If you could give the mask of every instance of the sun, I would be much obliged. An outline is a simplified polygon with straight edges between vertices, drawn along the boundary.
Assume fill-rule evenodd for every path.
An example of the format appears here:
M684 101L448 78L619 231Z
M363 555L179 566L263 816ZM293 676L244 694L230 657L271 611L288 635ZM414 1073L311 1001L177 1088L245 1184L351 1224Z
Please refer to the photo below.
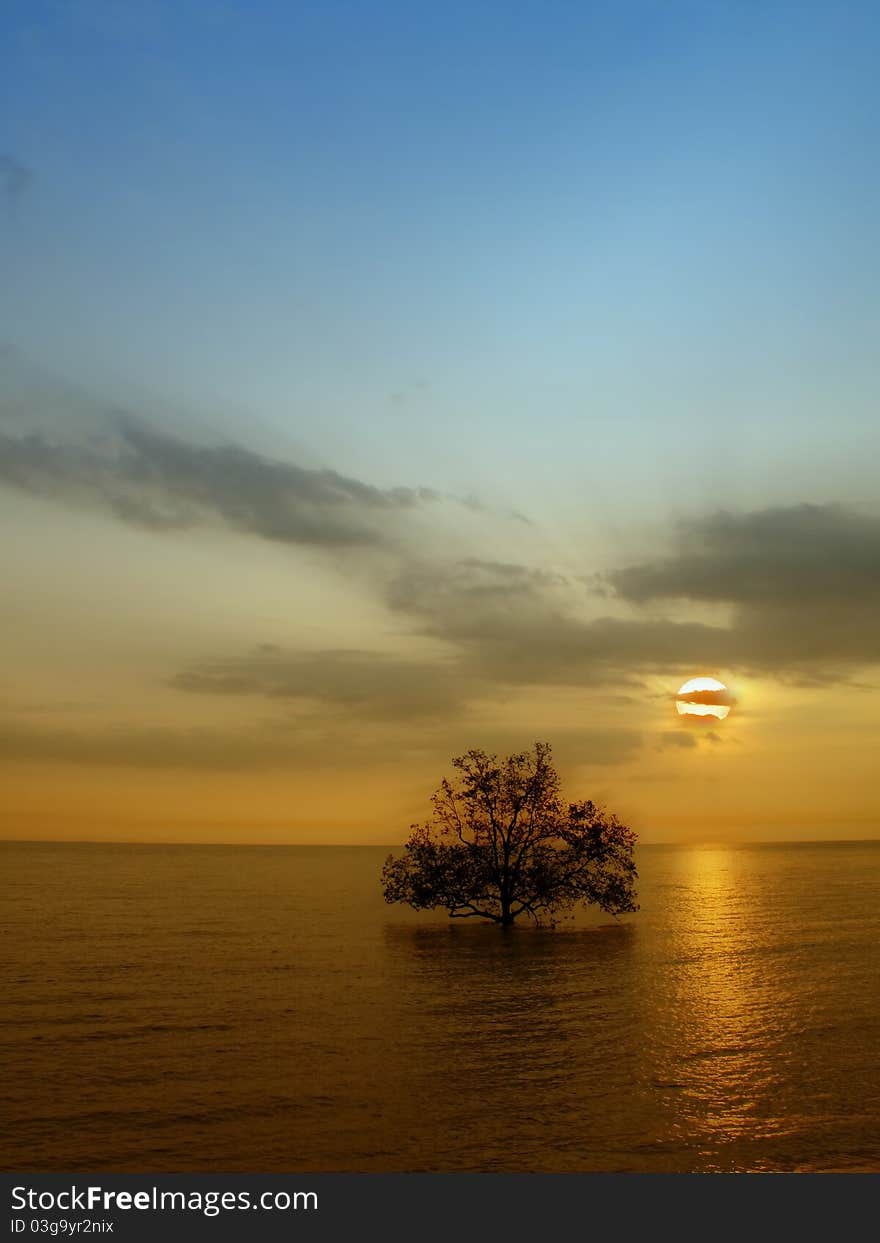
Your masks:
M726 685L713 677L699 676L686 681L677 692L676 709L679 715L695 718L723 720L729 715L733 701Z

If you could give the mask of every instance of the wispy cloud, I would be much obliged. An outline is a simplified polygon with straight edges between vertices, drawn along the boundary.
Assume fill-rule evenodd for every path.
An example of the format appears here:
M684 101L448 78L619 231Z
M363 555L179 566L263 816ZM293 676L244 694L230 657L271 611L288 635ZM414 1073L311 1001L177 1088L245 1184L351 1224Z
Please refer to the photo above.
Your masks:
M103 510L118 521L154 531L176 531L212 523L275 542L336 548L392 545L416 540L411 520L416 513L451 506L474 515L527 524L522 513L487 506L472 496L462 497L421 486L380 487L328 467L307 466L211 435L184 417L174 424L148 413L126 411L35 366L13 348L0 345L0 484L63 503Z
M383 490L328 469L309 469L265 456L239 446L198 444L173 437L131 416L119 415L109 420L105 436L86 444L57 442L40 431L16 436L0 434L0 482L28 492L104 509L123 522L156 530L181 529L215 521L240 531L278 542L334 546L382 543L388 535L382 523L401 511L412 510L437 498L427 489L396 488Z
M320 741L313 732L302 740L293 734L238 730L187 729L162 726L146 727L130 724L105 727L55 728L13 720L0 723L0 749L5 764L18 761L50 762L117 767L202 770L272 769L283 763L312 758Z
M693 733L681 731L664 731L660 736L656 745L656 750L677 749L695 749L699 742Z
M15 209L34 181L34 175L31 169L13 156L9 154L0 153L0 193L5 200L8 208Z
M265 646L238 658L212 660L184 670L171 678L170 685L179 690L204 694L237 696L256 695L275 699L300 701L322 709L382 721L404 721L440 718L447 720L458 715L476 689L462 667L450 663L402 658L379 652L355 650L296 651L288 652Z

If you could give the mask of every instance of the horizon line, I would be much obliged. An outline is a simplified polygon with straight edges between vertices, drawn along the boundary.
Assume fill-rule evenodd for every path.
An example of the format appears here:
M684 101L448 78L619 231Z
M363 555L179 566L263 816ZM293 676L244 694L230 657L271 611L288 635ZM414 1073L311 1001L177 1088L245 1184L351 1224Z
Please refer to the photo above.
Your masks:
M64 838L0 838L0 845L75 845L176 846L266 848L329 848L398 849L405 846L407 842L337 842L315 841L289 842L213 841L175 840ZM644 842L636 841L636 848L667 847L827 845L880 844L880 836L851 838L725 839L669 840Z

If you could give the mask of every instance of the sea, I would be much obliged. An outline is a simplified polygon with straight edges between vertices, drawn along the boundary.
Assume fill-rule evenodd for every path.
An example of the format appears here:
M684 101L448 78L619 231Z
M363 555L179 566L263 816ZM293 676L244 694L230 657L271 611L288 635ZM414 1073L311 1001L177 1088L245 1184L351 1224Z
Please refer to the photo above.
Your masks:
M0 1169L33 1172L585 1172L880 1171L880 842L640 847L639 911L617 920L592 911L551 931L518 924L510 930L384 904L379 874L390 847L3 843L0 1087Z

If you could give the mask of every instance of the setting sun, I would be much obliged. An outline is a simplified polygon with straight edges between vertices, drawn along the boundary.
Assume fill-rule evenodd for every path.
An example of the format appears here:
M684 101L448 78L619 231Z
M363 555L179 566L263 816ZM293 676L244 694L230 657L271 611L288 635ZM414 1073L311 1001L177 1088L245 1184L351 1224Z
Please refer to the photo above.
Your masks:
M729 714L731 706L731 697L726 686L715 678L702 676L687 680L679 689L676 700L676 708L679 715L701 718L725 719Z

